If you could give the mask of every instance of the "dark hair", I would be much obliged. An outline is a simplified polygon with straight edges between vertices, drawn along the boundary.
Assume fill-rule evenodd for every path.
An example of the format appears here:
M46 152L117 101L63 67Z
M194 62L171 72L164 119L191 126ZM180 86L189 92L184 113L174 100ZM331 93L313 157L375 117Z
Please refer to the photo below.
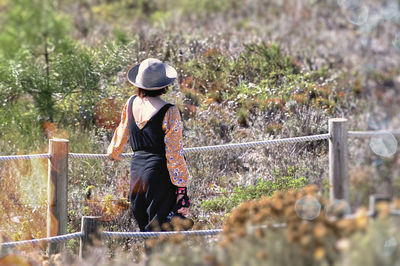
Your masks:
M157 90L146 90L141 88L137 88L137 94L140 98L147 97L154 97L159 96L166 93L168 90L168 86L165 87Z

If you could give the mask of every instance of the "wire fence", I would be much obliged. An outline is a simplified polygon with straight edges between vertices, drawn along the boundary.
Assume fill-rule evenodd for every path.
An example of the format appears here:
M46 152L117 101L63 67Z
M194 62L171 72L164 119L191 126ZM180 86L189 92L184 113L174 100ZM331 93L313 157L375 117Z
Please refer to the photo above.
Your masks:
M325 140L330 138L330 133L324 134L279 139L275 139L260 141L256 141L241 143L234 143L218 145L205 146L186 148L182 149L186 154L199 152L222 151L245 148L251 148L284 144L290 144L302 142ZM383 130L379 131L348 131L348 137L367 138L378 136L384 136L390 134L397 137L400 136L400 130ZM34 154L30 155L14 155L0 156L0 161L20 160L39 159L37 158L50 159L50 154ZM105 154L72 153L67 154L72 159L107 159L109 155ZM135 153L123 153L119 155L122 158L131 158Z
M205 152L218 151L223 151L235 149L260 147L283 144L289 144L312 141L325 140L333 137L328 133L324 134L280 139L275 139L242 143L236 143L208 146L187 148L183 149L185 153ZM141 238L158 237L163 235L170 236L179 234L187 236L217 235L222 232L222 229L212 229L208 230L203 230L183 231L177 232L173 231L167 232L115 232L105 231L102 233L104 237L128 237ZM63 242L71 239L85 237L82 232L39 239L27 240L22 241L1 243L0 247L5 248L13 247L21 245L32 245L46 242L50 243L59 242ZM400 131L348 131L347 135L350 137L366 138L375 136L391 134L394 136L400 136ZM20 160L39 159L51 159L51 154L34 154L32 155L22 155L0 156L0 161ZM104 159L108 158L108 154L68 153L68 157L74 159ZM119 156L123 158L128 158L132 157L134 153L124 153ZM400 215L400 210L393 210L389 213L392 215ZM278 224L276 225L272 225L272 227L284 227L286 224ZM354 214L347 216L348 219L356 218ZM372 216L371 211L367 216Z
M178 235L187 236L215 236L220 234L224 229L207 229L205 230L177 231L148 232L121 232L105 231L101 232L101 235L107 238L132 238L141 239L156 238L164 236L169 237ZM11 242L0 243L0 248L12 248L17 246L32 245L44 243L55 243L64 242L68 240L73 239L84 237L84 233L79 232L69 234L57 236L38 239L27 240ZM277 223L277 224L254 226L250 229L262 228L260 229L279 228L285 228L287 223ZM357 214L350 214L346 215L341 219L356 219L361 215L356 213ZM400 216L400 210L393 209L388 212L389 215L394 216ZM373 217L376 211L370 210L364 215L367 217Z
M329 133L324 134L308 136L296 137L280 139L274 139L261 141L257 141L241 143L236 143L217 145L196 147L188 148L184 148L183 150L185 154L192 153L200 152L221 151L244 148L250 148L268 146L282 144L290 144L302 142L315 141L320 140L324 140L329 138ZM106 159L108 158L107 154L97 154L75 153L69 153L69 158L86 159ZM122 158L131 158L135 153L124 153L119 156Z
M0 243L0 247L3 248L12 248L18 246L28 245L32 245L46 243L51 243L64 242L71 239L83 237L83 233L81 232L76 232L78 233L74 233L63 235L38 239L26 240L12 242Z
M330 135L328 133L316 135L296 137L280 139L274 139L261 141L257 141L241 143L236 143L217 145L196 147L186 148L183 149L185 153L205 152L237 149L244 148L250 148L268 146L283 144L291 144L295 143L313 141L329 139ZM349 131L348 136L352 137L363 138L367 138L377 136L381 136L391 134L394 136L400 136L400 130L396 130L394 131ZM0 161L19 160L25 160L42 158L43 159L49 159L51 154L33 154L31 155L16 155L0 156ZM73 159L107 159L109 155L105 154L98 154L76 153L69 153L68 156ZM131 158L135 153L124 153L119 156L122 158Z
M222 229L211 229L209 230L203 230L181 231L175 231L153 232L118 232L104 231L103 234L105 237L116 238L114 237L123 238L152 238L164 236L173 236L177 235L190 236L202 236L217 235L222 232Z
M50 154L34 154L30 155L14 155L4 156L0 156L0 161L20 160L40 159L48 159L50 158Z
M380 131L349 131L348 134L349 137L366 138L381 136L386 136L390 134L398 137L400 136L400 130L382 130Z

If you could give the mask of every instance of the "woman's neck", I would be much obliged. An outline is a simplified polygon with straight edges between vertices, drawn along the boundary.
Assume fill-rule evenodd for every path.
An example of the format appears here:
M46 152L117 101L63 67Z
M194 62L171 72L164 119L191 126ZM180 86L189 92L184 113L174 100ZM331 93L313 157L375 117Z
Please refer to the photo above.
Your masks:
M150 102L156 100L156 101L161 99L160 96L153 96L155 97L147 96L143 96L145 97L140 97L141 101L143 102L148 101Z

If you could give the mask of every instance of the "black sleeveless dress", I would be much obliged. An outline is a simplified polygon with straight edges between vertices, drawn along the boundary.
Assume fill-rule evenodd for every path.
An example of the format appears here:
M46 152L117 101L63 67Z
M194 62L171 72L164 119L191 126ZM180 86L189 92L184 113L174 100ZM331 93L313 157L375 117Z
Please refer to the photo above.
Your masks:
M132 103L136 96L132 96L129 102L128 109L129 137L129 141L134 153L131 163L130 172L130 200L133 213L141 231L154 231L161 230L162 224L166 222L166 218L176 202L176 186L172 184L167 166L164 138L165 134L162 128L163 119L168 109L174 105L170 104L164 105L156 114L151 117L142 129L138 127L132 113Z

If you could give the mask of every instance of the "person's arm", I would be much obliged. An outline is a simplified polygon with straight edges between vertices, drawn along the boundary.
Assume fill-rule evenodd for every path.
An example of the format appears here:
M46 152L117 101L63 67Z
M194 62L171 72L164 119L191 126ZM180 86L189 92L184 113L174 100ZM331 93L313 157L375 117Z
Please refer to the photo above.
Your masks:
M111 160L114 160L119 159L119 155L122 151L124 146L129 138L128 111L128 106L129 100L128 100L123 109L121 115L121 120L119 125L116 129L113 136L112 140L108 147L107 152L108 155Z
M164 138L166 152L167 166L170 175L171 181L176 187L176 201L180 208L176 211L186 216L188 215L188 208L190 205L190 200L187 194L187 189L188 177L189 175L183 151L182 130L182 123L179 111L177 107L173 106L168 109L163 121L163 128L165 132L165 140Z
M165 139L164 137L166 156L167 162L167 166L170 176L172 183L179 188L186 188L188 182L188 171L183 151L182 130L182 123L179 111L177 107L173 106L168 109L168 110L164 118L163 123L163 127L165 134ZM184 190L186 193L186 189Z

